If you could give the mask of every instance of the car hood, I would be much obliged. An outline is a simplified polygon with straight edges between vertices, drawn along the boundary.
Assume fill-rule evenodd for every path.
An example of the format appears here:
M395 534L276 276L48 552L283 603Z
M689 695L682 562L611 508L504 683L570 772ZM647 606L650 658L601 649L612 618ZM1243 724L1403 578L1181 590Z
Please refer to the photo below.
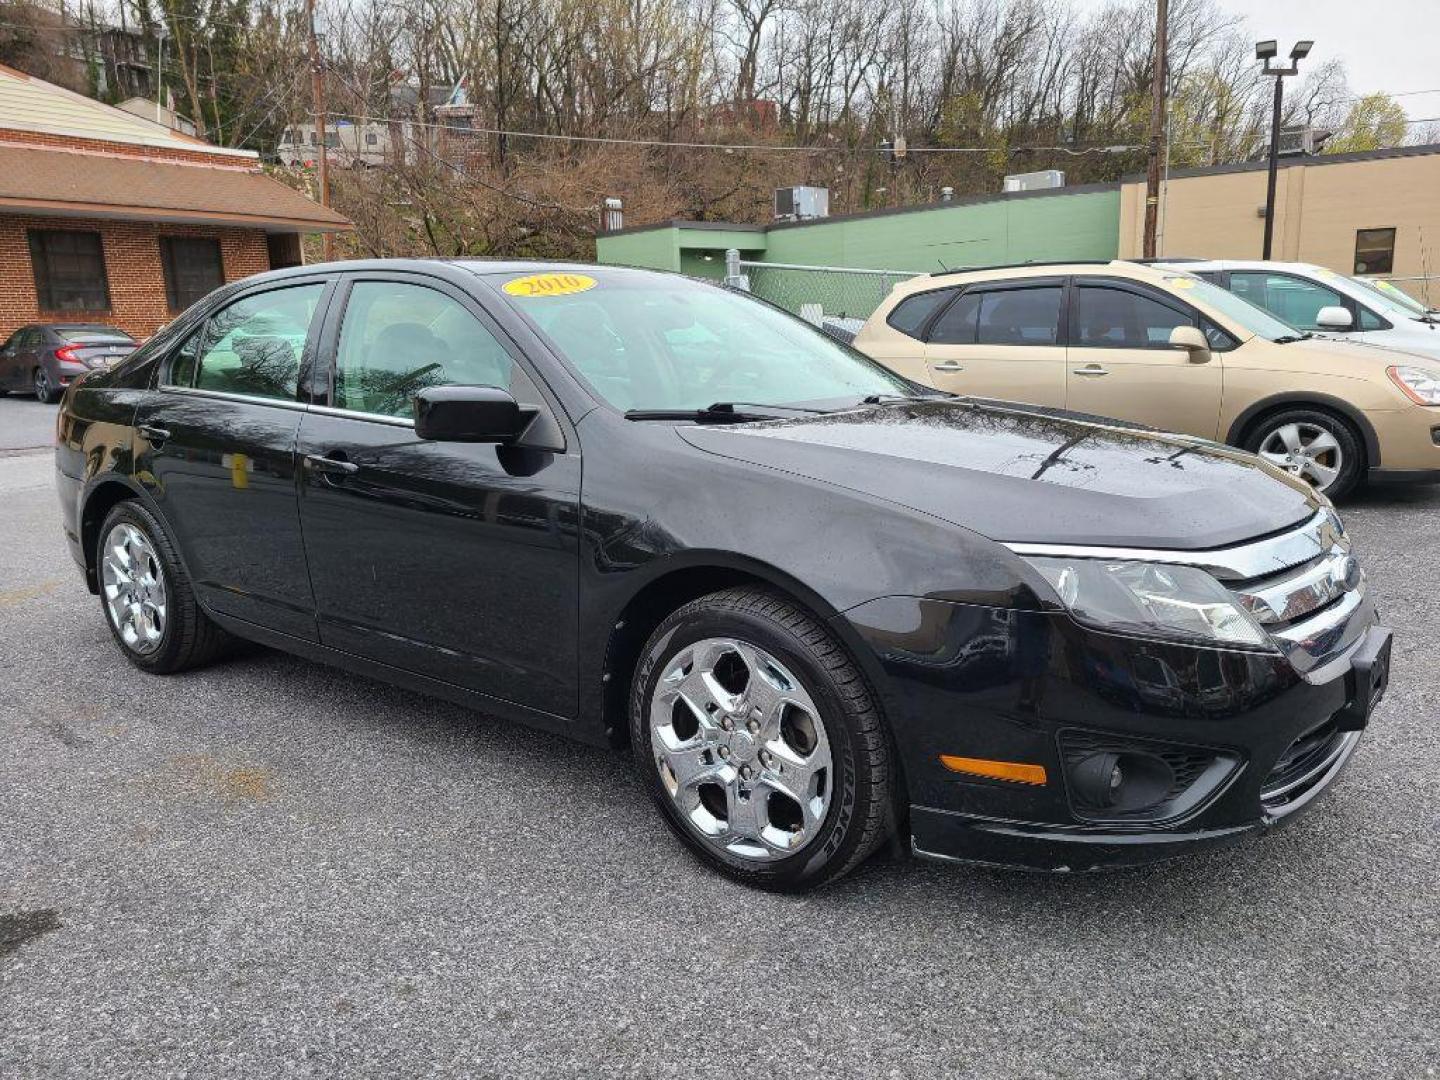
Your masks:
M960 400L875 407L840 413L739 425L679 428L680 437L700 450L842 487L940 518L996 540L1196 550L1230 545L1280 530L1313 516L1320 504L1313 490L1245 454L1206 440L1086 421L1072 414Z
M1285 346L1308 351L1324 350L1330 358L1339 357L1386 364L1405 363L1408 357L1433 363L1440 359L1440 331L1427 329L1417 324L1416 328L1398 327L1388 331L1378 331L1369 339L1336 336L1318 335L1311 339Z

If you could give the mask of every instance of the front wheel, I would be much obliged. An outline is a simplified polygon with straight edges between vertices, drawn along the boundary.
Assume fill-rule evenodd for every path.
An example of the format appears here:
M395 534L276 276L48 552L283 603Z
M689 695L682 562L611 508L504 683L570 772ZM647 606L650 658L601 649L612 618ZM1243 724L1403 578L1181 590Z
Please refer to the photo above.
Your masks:
M1280 468L1306 481L1332 499L1340 498L1353 489L1363 476L1365 466L1364 451L1359 438L1349 424L1327 411L1296 407L1268 417L1251 431L1245 447Z
M52 383L48 375L43 367L38 367L34 374L34 393L37 400L42 403L51 404L59 401L62 391Z
M739 880L773 889L800 890L832 880L863 862L886 839L892 826L893 766L890 745L877 706L858 667L822 623L789 599L761 589L738 588L705 596L677 610L660 625L647 643L632 687L630 711L632 742L651 793L670 827L703 861Z

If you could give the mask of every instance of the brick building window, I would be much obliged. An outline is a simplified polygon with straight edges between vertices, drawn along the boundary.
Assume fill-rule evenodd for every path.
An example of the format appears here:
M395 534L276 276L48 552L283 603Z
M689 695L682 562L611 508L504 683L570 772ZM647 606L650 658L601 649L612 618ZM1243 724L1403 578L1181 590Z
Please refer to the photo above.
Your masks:
M161 237L160 242L168 306L173 313L182 311L224 283L223 266L219 242L213 239L178 237Z
M106 312L110 310L110 300L100 233L69 230L28 230L28 241L39 306L42 311L83 311Z

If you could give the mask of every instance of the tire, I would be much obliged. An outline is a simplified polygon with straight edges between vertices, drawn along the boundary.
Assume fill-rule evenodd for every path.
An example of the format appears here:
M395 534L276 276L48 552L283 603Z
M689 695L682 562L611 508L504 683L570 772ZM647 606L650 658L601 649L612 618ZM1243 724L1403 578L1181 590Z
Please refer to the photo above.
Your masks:
M1345 496L1361 482L1366 472L1365 452L1362 440L1351 424L1330 411L1317 408L1294 407L1271 414L1252 426L1244 443L1244 448L1258 454L1277 466L1310 483L1332 500ZM1325 448L1317 452L1313 451L1316 443Z
M60 400L63 390L52 385L43 367L36 367L33 380L35 397L38 401L45 404L54 404Z
M198 605L189 579L166 530L151 512L136 501L123 501L110 510L99 531L96 554L102 611L120 649L136 667L153 674L171 674L203 666L217 657L233 639L207 617ZM123 598L146 594L137 605L141 613L137 619L125 620L121 612L131 607ZM128 532L129 541L122 550L114 541ZM131 561L128 571L124 561L127 555ZM126 572L132 588L125 587ZM158 592L150 581L160 584Z
M765 589L745 587L716 592L684 605L663 621L646 643L630 689L631 742L646 785L670 828L703 862L741 882L773 890L800 891L832 881L862 863L886 841L893 829L895 780L892 746L874 696L857 665L821 621L788 598Z

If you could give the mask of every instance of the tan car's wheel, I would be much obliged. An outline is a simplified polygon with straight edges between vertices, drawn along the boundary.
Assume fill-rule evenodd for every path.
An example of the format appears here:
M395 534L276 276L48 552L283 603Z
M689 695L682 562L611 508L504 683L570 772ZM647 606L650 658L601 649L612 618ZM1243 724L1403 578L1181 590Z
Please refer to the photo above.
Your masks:
M1344 495L1354 488L1362 476L1365 464L1362 444L1350 424L1333 414L1322 410L1298 408L1283 411L1266 418L1253 429L1246 447L1276 466L1303 480L1333 499Z

